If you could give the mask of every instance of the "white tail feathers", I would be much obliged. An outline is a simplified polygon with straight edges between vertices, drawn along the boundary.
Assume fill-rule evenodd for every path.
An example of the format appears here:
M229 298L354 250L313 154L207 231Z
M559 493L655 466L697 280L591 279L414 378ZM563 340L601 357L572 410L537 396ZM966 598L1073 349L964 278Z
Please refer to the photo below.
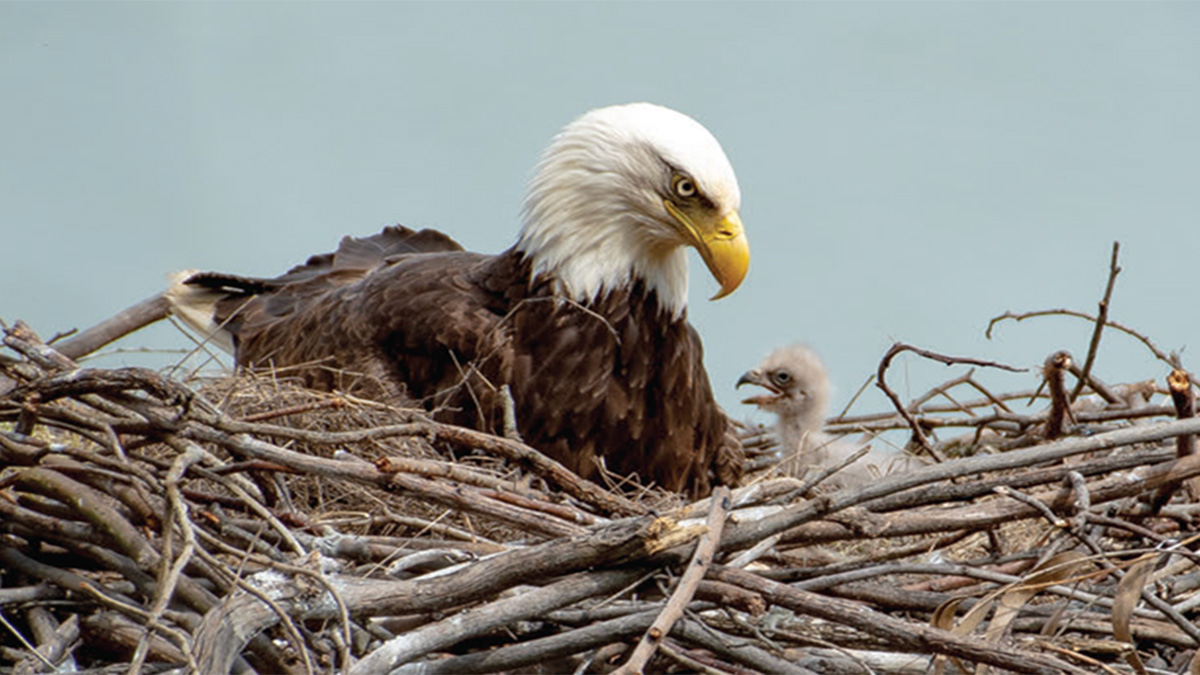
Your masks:
M165 295L170 304L172 313L204 340L217 346L232 355L235 349L232 335L215 321L216 303L224 297L222 292L183 283L197 271L193 270L185 270L169 274L167 279L170 283Z

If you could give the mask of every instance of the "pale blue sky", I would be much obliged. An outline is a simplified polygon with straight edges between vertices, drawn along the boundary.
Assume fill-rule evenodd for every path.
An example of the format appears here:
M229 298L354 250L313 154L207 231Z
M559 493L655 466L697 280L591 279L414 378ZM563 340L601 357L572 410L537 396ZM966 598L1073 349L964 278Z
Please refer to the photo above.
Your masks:
M472 249L496 252L514 241L523 189L537 155L560 126L591 107L640 100L659 102L697 117L721 140L739 176L754 261L744 286L729 298L710 304L714 284L694 257L691 316L704 338L715 391L734 414L745 414L732 387L738 375L776 345L803 339L824 355L844 402L895 339L943 352L1034 365L1060 347L1084 355L1091 326L1061 317L1003 326L991 343L982 338L987 320L1007 310L1067 307L1092 312L1103 289L1111 241L1123 242L1123 268L1111 317L1147 332L1165 349L1187 348L1200 334L1191 279L1200 241L1200 3L897 2L793 3L0 3L0 318L27 320L46 336L71 327L85 328L163 287L165 273L187 267L272 276L349 233L369 234L390 221L442 229ZM1165 374L1133 340L1110 333L1097 369L1112 382ZM912 394L956 373L940 366L906 358L893 377ZM175 347L183 342L168 329L127 339L126 346ZM1035 378L986 375L999 389L1036 386ZM883 398L872 392L863 409L882 409Z

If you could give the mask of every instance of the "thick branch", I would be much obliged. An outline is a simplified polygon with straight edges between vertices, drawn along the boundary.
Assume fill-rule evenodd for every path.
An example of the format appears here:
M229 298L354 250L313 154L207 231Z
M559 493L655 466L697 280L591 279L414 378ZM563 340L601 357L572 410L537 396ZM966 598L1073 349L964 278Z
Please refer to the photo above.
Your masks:
M60 341L54 345L57 351L71 359L77 360L135 331L170 316L170 305L164 295L158 294L128 308L116 315L82 332Z

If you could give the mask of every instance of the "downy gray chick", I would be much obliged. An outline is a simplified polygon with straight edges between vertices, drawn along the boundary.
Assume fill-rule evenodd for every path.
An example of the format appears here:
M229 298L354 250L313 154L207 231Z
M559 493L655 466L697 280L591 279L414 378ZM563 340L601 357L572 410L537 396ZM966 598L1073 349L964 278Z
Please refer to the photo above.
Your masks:
M766 389L766 393L743 399L744 404L753 404L777 416L776 430L781 444L781 470L787 475L803 478L805 474L840 464L864 446L841 440L824 432L823 427L829 404L830 384L824 365L812 350L803 345L795 344L775 350L755 368L743 374L737 382L737 388L749 383ZM922 463L916 457L873 445L866 455L829 477L822 485L837 488L858 487L887 474L918 468Z

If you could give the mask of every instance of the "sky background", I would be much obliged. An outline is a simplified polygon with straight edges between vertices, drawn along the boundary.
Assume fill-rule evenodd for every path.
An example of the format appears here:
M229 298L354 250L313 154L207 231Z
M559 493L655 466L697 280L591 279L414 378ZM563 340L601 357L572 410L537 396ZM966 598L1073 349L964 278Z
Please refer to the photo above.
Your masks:
M44 335L89 326L164 288L166 273L190 267L272 277L349 234L366 235L391 222L443 230L471 249L495 253L514 242L524 187L540 151L562 125L592 107L647 99L697 117L720 139L739 176L753 265L743 287L723 301L709 302L716 285L693 255L690 316L703 337L714 391L731 413L746 416L733 382L775 346L804 340L822 354L834 378L837 406L847 401L895 340L946 353L1033 367L1058 348L1085 355L1092 325L1060 317L1003 323L989 342L983 335L989 319L1004 312L1064 307L1093 313L1103 292L1112 242L1120 240L1122 268L1109 316L1182 353L1187 366L1200 331L1192 266L1200 249L1200 3L1178 2L892 2L702 3L0 3L0 319L25 319ZM1110 383L1163 377L1167 370L1133 339L1110 331L1102 346L1096 372ZM962 371L902 356L890 379L903 395L913 395ZM166 324L122 341L123 348L174 349L186 341ZM1034 388L1037 376L984 372L979 378L999 390ZM99 363L162 364L176 357L123 352ZM854 410L879 411L888 406L873 387Z

